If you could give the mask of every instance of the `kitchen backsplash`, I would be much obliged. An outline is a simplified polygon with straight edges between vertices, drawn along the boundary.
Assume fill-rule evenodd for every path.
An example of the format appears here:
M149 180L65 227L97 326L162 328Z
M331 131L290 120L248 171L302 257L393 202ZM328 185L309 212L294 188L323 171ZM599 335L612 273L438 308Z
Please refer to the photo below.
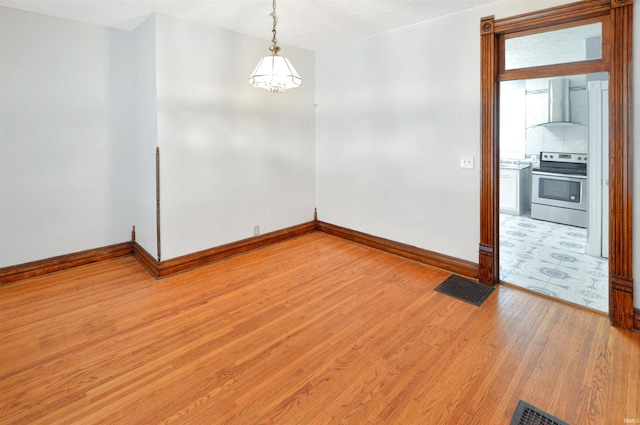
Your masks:
M578 153L587 153L587 102L586 79L582 77L570 77L570 102L571 120L574 124L536 125L546 120L548 105L548 79L526 80L526 109L525 152L526 156L537 155L542 151L548 151Z
M526 129L525 155L537 155L542 151L577 153L587 153L587 126L569 125L567 126L539 126Z

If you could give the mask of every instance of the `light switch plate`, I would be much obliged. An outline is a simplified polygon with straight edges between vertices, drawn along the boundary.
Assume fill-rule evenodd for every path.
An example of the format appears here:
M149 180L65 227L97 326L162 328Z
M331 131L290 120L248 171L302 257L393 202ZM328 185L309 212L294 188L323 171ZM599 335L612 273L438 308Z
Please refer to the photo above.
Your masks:
M473 169L474 167L474 156L461 156L460 159L460 168Z

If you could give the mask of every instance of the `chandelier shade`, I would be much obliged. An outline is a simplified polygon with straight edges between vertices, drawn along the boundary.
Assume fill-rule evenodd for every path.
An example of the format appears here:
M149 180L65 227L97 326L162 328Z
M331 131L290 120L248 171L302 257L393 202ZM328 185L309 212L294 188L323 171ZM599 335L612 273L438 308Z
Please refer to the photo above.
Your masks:
M261 59L249 78L249 84L253 87L262 88L267 90L272 93L279 93L288 89L298 87L301 83L301 78L289 60L285 57L278 55L280 48L277 44L276 30L277 20L275 0L272 0L272 6L273 10L271 14L273 20L272 35L272 44L269 48L272 54Z
M262 57L249 79L250 86L266 89L270 92L277 93L292 88L298 87L301 83L301 78L289 60L285 57L274 55Z

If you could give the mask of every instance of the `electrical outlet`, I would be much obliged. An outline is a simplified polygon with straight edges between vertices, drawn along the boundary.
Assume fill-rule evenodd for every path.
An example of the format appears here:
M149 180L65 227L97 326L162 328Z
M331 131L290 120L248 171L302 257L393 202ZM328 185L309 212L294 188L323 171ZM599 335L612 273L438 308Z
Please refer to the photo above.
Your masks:
M460 159L460 168L473 169L474 167L474 157L472 156L461 156Z
M256 236L260 235L260 227L259 225L255 225L253 230L254 236Z

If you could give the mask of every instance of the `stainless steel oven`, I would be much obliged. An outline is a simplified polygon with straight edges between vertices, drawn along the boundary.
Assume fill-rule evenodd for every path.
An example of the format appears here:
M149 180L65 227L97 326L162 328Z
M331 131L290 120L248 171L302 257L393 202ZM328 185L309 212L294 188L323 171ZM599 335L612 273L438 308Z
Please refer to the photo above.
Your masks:
M541 152L541 166L532 170L532 197L531 218L587 228L588 216L587 210L588 200L586 165L587 156L583 154L577 154L546 152Z

